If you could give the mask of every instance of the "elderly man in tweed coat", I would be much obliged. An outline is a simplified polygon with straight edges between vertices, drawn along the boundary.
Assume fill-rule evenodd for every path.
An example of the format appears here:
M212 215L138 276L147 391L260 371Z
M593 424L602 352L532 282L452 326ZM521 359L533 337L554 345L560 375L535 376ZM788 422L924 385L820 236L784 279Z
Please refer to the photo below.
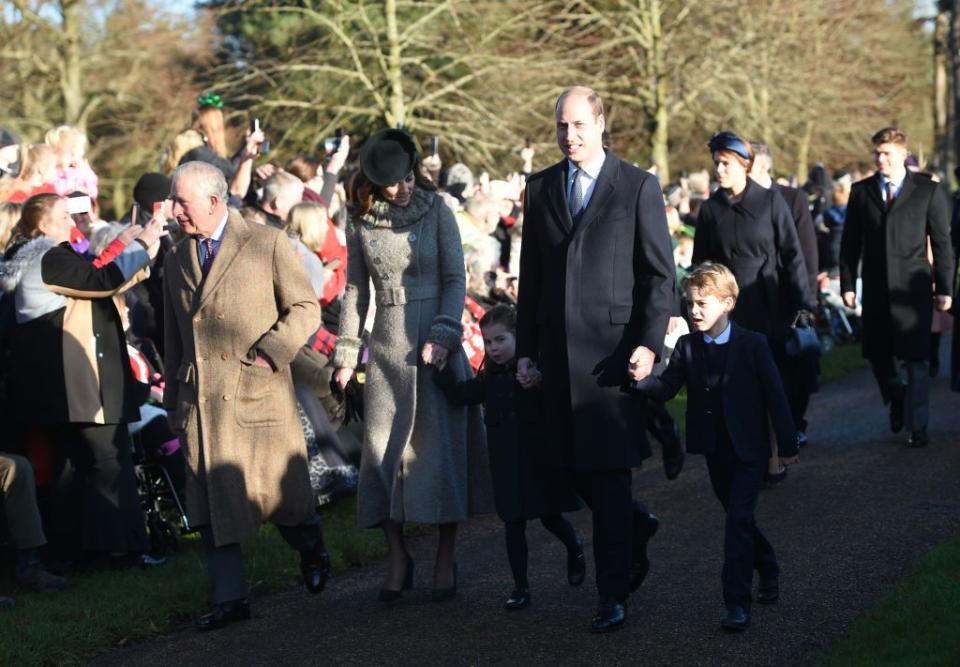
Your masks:
M320 309L310 283L287 238L276 229L250 224L226 208L227 185L220 171L204 163L190 161L174 172L171 196L174 214L187 236L165 258L165 365L169 376L163 400L174 429L180 436L187 462L187 512L192 522L200 528L213 589L214 609L197 620L198 630L211 630L250 616L240 542L255 535L262 521L273 521L289 544L300 551L304 581L311 593L321 591L330 568L312 498L304 443L288 364L320 324Z

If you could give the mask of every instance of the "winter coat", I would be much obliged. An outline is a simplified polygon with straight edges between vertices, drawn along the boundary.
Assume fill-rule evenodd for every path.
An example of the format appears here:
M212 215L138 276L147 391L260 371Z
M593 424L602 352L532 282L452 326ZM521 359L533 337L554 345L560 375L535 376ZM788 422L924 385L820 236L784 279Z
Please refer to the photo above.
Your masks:
M23 424L32 426L69 423L100 424L125 423L139 419L139 407L131 389L134 383L119 313L114 298L145 277L149 256L141 244L133 242L111 263L99 269L75 252L68 242L58 245L51 238L41 237L24 244L0 265L0 281L5 299L13 298L16 325L11 329L7 354L7 412Z
M739 202L732 204L723 190L717 190L701 207L694 241L693 265L708 261L723 264L733 272L739 287L739 296L730 318L744 328L764 333L774 341L784 341L797 310L812 307L810 285L795 223L790 209L780 194L774 190L768 190L748 179L746 187Z
M165 368L168 375L164 395L164 408L176 411L176 426L187 463L186 496L188 517L193 525L210 525L217 545L236 543L255 535L264 519L286 527L300 524L314 512L303 437L289 364L320 323L320 311L314 291L286 235L270 227L246 223L239 214L231 210L218 251L206 276L202 274L197 239L186 237L167 253L165 268ZM259 350L273 362L274 369L253 365Z
M448 366L435 375L437 383L454 405L485 405L484 414L495 504L499 517L505 521L527 520L582 509L582 504L576 494L569 469L544 464L552 458L552 440L546 437L542 392L539 388L524 390L515 379L516 367L491 364L480 371L477 377L458 382Z
M553 463L587 472L635 467L651 454L645 428L644 399L629 391L628 361L633 350L642 345L660 355L669 317L674 310L675 271L662 194L656 178L607 152L590 200L575 224L566 203L567 159L529 178L526 188L518 306L517 358L528 357L538 362L542 371L545 409L557 455Z
M796 431L784 387L765 336L732 323L722 378L718 386L710 387L707 380L707 345L702 332L689 333L680 338L665 371L659 376L650 375L635 386L657 401L669 401L685 385L687 389L687 406L685 418L687 452L695 454L715 455L720 428L725 428L738 458L744 461L767 461L771 451L771 427L777 438L780 456L793 456L796 452ZM722 415L715 414L718 403L722 408Z
M841 288L843 292L855 291L862 264L863 355L870 359L892 356L907 360L928 359L935 282L937 294L952 295L954 284L954 259L950 241L950 204L948 196L941 186L925 175L908 172L899 193L888 212L881 194L881 179L878 175L859 181L852 188L841 240L840 261ZM933 268L927 258L927 237L933 252Z
M337 368L356 367L362 332L371 298L375 299L376 313L370 338L364 395L364 438L358 492L358 522L361 527L377 527L384 519L435 524L463 521L470 514L492 511L489 465L479 409L451 406L430 377L436 370L425 366L420 358L423 345L430 340L451 351L447 362L459 380L472 376L460 343L465 284L463 255L454 215L435 193L416 188L408 206L400 208L378 200L369 213L348 223L348 280L343 299L339 335L333 361Z

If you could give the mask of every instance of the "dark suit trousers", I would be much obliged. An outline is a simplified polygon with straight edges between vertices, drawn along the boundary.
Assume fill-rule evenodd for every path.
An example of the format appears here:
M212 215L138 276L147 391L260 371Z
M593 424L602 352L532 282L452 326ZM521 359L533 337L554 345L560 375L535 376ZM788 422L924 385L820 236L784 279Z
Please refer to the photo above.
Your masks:
M751 594L753 570L757 569L762 577L778 576L779 569L772 546L756 525L754 513L762 480L767 468L767 461L745 462L737 457L731 445L727 443L718 445L717 452L706 457L711 484L726 513L722 576L723 596L726 604L736 604L749 610L752 599Z
M929 416L929 360L912 360L903 362L908 380L905 385L896 366L896 360L892 357L871 359L871 366L885 404L889 404L892 399L900 395L904 396L905 424L909 431L916 431L927 427Z
M593 547L598 595L601 602L625 601L629 593L629 582L633 540L634 514L646 516L648 512L645 506L632 499L632 471L628 468L601 472L578 473L576 477L577 491L592 511L593 523Z
M215 546L212 530L209 525L199 526L203 543L208 572L212 587L212 604L219 604L246 598L248 594L241 545L237 543ZM302 554L311 552L323 544L319 515L313 515L309 520L297 526L276 526L283 539L293 548Z

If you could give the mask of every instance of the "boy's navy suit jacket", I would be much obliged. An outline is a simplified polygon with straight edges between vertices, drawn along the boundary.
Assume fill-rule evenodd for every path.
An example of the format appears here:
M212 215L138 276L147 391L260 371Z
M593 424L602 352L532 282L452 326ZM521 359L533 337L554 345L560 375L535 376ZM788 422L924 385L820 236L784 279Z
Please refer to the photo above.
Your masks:
M731 332L723 376L720 387L725 424L738 458L744 461L766 460L772 454L768 427L771 423L779 445L779 456L791 457L797 453L796 430L783 385L765 336L731 323ZM687 388L686 437L688 453L709 454L715 453L718 433L718 416L712 413L714 405L706 379L705 343L702 332L694 332L680 338L665 371L659 376L649 376L634 386L656 400L665 401L673 397L684 384Z

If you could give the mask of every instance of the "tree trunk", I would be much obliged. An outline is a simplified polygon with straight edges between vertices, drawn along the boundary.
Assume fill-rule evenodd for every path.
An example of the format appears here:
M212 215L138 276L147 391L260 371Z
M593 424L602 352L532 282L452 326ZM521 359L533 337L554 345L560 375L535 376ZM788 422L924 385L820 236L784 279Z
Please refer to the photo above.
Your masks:
M397 13L396 0L385 0L384 6L387 28L387 40L389 49L388 62L389 107L386 120L390 127L402 127L406 121L405 116L406 112L403 85L403 76L401 58L401 47L397 23Z
M796 175L799 183L801 184L805 182L809 169L809 154L812 142L813 135L815 124L811 118L805 122L803 131L798 148L797 161L797 171Z
M948 178L952 170L950 151L951 140L950 133L950 123L948 79L947 71L949 55L947 48L948 35L950 30L950 20L948 14L941 9L936 18L933 47L934 67L934 150L933 160L936 166L944 171Z
M948 140L952 142L952 156L954 164L960 163L960 127L957 121L960 117L960 58L957 54L960 47L960 19L956 0L950 0L943 3L947 8L947 12L949 19L949 26L947 40L948 44L950 76L950 80L952 92L952 99L950 104L953 121L948 132ZM948 178L952 175L947 173Z
M651 138L651 157L661 183L669 183L669 122L668 97L664 48L662 28L660 0L651 0L649 4L652 48L652 67L654 90L654 103Z
M63 99L64 123L79 126L81 130L86 131L85 120L82 116L84 97L82 82L81 44L82 36L82 6L75 0L62 0L61 4L62 22L60 43L58 49L60 60L58 64L60 72L60 88Z

